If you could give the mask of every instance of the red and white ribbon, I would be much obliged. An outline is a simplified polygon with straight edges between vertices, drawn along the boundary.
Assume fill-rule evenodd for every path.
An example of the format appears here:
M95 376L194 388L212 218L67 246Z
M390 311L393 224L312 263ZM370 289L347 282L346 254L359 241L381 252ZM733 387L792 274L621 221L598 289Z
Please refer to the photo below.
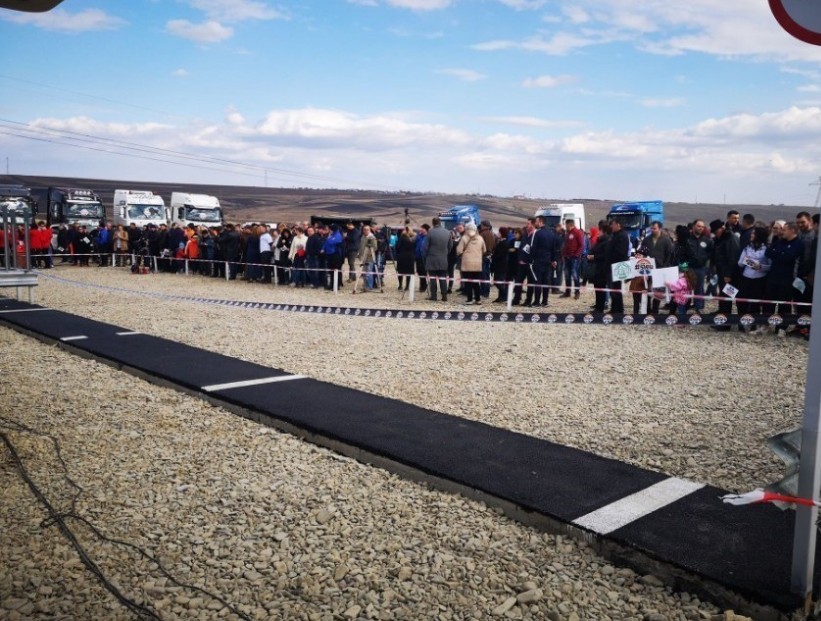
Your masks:
M821 502L810 499L797 497L771 492L759 488L743 494L729 494L721 497L721 500L726 503L738 506L744 505L774 502L780 502L810 506L821 507Z

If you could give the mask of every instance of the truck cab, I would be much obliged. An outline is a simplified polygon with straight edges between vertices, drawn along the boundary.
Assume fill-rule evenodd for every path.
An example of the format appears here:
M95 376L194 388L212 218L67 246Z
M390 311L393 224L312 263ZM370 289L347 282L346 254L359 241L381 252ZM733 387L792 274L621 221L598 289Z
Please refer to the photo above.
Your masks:
M477 205L473 204L455 205L450 209L444 212L440 212L438 216L443 224L448 230L453 230L459 224L465 225L472 221L478 227L480 223L479 211Z
M176 223L183 228L189 225L210 227L223 225L223 213L218 198L214 196L181 192L172 192L169 213L169 224Z
M578 203L552 203L536 211L535 216L544 218L546 226L552 229L558 224L564 225L565 221L569 219L573 219L576 226L583 232L586 230L586 224L584 204Z
M31 189L21 185L2 184L0 187L0 206L6 209L8 214L15 214L8 219L16 224L24 224L26 219L28 220L30 230L35 228L35 222L37 211L37 204L31 195ZM27 212L27 218L23 214Z
M167 217L164 200L158 195L150 191L121 190L119 189L114 191L113 212L113 223L117 225L121 224L127 227L133 223L139 228L152 224L159 226L167 222Z
M84 225L92 229L96 227L100 221L105 219L105 208L98 195L91 190L86 189L49 187L32 189L32 194L37 200L38 206L45 212L47 224L54 229L64 224L68 226L76 225L80 226Z
M607 215L608 223L616 219L628 233L634 245L646 236L652 222L657 221L664 223L664 213L663 202L659 200L653 201L644 201L614 204Z

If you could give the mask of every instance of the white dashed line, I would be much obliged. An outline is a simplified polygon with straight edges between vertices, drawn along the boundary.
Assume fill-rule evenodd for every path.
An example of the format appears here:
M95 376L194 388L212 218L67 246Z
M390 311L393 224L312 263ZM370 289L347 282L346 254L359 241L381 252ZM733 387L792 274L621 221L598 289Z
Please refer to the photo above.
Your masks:
M574 524L603 535L608 534L632 522L672 503L702 488L704 484L677 478L668 478L640 491L630 495L574 520Z
M88 338L88 336L82 335L79 335L75 336L61 337L60 340L64 342L70 341L83 340Z
M243 387L279 382L302 379L307 377L303 375L283 375L285 376L280 376L241 381L229 383L204 386L200 389L206 392L211 392Z
M137 331L125 331L123 332L116 332L117 337L118 336L125 336L138 335L142 334L141 332Z
M26 309L18 309L0 310L0 313L14 313L33 312L40 311L53 310L48 308L28 308Z

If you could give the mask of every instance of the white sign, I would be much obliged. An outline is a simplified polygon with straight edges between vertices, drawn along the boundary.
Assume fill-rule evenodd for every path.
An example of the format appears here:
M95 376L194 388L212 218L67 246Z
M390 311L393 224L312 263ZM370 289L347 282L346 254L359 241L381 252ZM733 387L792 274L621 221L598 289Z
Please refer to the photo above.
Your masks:
M677 267L671 267L667 268L661 268L651 271L652 287L659 289L664 288L668 285L673 284L678 281L679 275L679 271Z
M737 295L739 291L738 289L727 283L722 290L722 293L729 297L734 299Z

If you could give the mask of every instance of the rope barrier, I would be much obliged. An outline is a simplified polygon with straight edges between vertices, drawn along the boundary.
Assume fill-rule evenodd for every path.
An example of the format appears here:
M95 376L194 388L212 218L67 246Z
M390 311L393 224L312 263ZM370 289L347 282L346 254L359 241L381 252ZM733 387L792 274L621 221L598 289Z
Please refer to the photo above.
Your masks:
M809 314L731 315L720 313L679 315L653 315L582 312L583 313L518 312L467 310L424 310L420 311L383 308L371 308L309 304L296 304L227 300L142 291L93 283L85 283L49 274L41 274L44 278L71 285L158 299L257 310L371 318L470 322L550 324L677 326L740 326L747 328L766 326L773 328L785 328L789 326L809 327L813 321Z
M189 275L188 262L217 265L225 264L226 279L229 279L227 266L231 265L266 268L285 271L289 274L293 271L315 272L318 274L335 275L341 286L345 272L350 272L344 266L336 269L281 266L274 264L251 263L243 262L201 259L177 259L170 257L133 255L128 253L112 254L88 253L87 254L55 255L55 257L75 258L108 256L115 257L138 257L144 260L150 260L156 272L158 260L185 262L184 272ZM555 290L561 289L564 285L552 284L539 284L506 280L484 279L469 279L460 277L440 276L428 276L424 274L401 274L397 272L396 277L422 279L430 281L453 283L472 283L487 284L493 287L521 287L521 291L547 289ZM698 300L735 303L765 304L777 307L790 306L807 307L807 312L811 312L812 303L789 300L775 300L754 298L730 297L690 293L685 296L692 301ZM625 295L638 294L650 296L663 290L659 289L646 289L631 291L620 288L594 287L587 286L577 289L581 292L621 293ZM384 279L385 269L371 271L357 270L357 281L364 276L372 276ZM114 265L113 261L106 266L113 267L128 267ZM338 292L339 286L333 286L334 292Z

